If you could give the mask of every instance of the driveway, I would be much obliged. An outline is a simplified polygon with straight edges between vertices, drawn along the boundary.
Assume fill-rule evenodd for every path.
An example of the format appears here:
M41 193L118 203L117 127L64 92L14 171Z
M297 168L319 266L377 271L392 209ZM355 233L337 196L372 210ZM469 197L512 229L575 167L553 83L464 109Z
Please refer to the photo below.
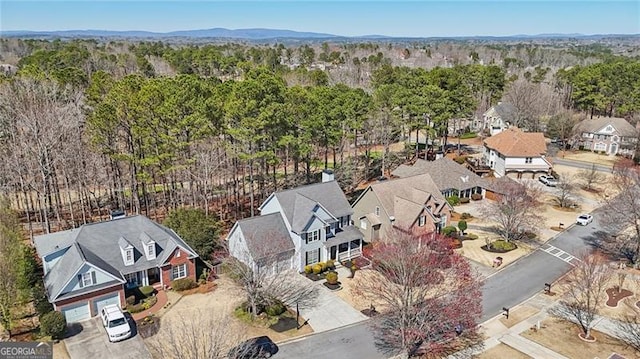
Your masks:
M133 325L133 336L123 341L114 343L110 343L108 339L107 334L100 321L99 317L75 324L72 328L75 333L64 340L69 356L73 359L99 359L103 358L108 359L114 358L123 359L151 359L151 356L143 342L142 338L138 335ZM133 322L129 317L129 323Z
M333 293L326 287L322 284L324 280L313 282L299 274L295 274L293 280L306 282L304 284L310 284L316 287L318 291L316 303L309 308L300 308L300 313L303 318L307 319L309 324L313 329L317 333L338 328L363 321L369 318L355 309L349 304Z

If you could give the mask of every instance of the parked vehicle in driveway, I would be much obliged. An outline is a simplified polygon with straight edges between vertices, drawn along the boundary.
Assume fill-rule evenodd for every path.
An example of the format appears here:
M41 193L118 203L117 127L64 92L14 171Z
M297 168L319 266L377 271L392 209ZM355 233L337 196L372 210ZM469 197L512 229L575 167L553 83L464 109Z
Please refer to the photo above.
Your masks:
M101 315L102 323L108 335L110 343L126 339L131 336L131 328L125 315L115 303L111 305L108 305L102 308Z
M277 346L268 336L262 336L247 340L229 351L228 357L231 359L248 359L269 358L279 350Z
M580 225L586 226L587 225L593 221L593 216L589 214L582 214L577 217L576 223Z
M541 175L538 180L547 186L551 187L555 187L556 186L558 182L557 181L553 176L547 175Z

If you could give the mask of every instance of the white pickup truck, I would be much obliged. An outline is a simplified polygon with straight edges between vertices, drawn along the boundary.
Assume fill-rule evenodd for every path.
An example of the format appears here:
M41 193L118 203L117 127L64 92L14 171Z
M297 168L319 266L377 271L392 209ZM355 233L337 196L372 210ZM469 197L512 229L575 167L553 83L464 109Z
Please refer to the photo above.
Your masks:
M131 336L131 329L127 319L116 303L111 305L108 305L102 308L101 313L101 317L103 325L106 330L110 342L114 342L126 339Z
M556 186L558 183L558 181L552 176L545 175L541 175L538 180L547 186L552 187L556 187Z

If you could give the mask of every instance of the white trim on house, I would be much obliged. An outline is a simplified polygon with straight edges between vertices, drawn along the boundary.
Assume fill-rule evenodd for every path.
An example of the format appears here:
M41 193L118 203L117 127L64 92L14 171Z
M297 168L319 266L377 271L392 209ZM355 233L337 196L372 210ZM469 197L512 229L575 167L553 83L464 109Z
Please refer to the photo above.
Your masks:
M176 265L171 267L172 280L179 279L187 277L188 273L187 263L183 263L183 264ZM177 271L177 276L176 274Z

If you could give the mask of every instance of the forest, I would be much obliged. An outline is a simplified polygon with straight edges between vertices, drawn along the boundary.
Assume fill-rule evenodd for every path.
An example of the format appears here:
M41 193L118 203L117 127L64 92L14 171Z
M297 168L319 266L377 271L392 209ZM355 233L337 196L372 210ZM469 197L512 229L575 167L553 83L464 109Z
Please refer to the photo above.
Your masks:
M390 152L390 144L406 140L420 129L432 139L447 139L449 119L472 119L500 101L512 103L517 110L516 125L532 131L558 131L557 122L574 122L574 114L615 116L637 121L640 110L640 61L637 54L615 53L604 44L567 47L533 44L479 44L438 42L427 44L362 43L358 44L177 44L153 42L0 39L0 62L10 65L0 80L0 190L22 216L30 235L70 228L108 217L111 210L122 209L161 220L173 209L185 207L200 208L227 227L238 219L257 214L258 205L273 191L317 181L321 170L330 167L344 190L349 194L363 182L385 174L414 153L409 145L402 154Z

